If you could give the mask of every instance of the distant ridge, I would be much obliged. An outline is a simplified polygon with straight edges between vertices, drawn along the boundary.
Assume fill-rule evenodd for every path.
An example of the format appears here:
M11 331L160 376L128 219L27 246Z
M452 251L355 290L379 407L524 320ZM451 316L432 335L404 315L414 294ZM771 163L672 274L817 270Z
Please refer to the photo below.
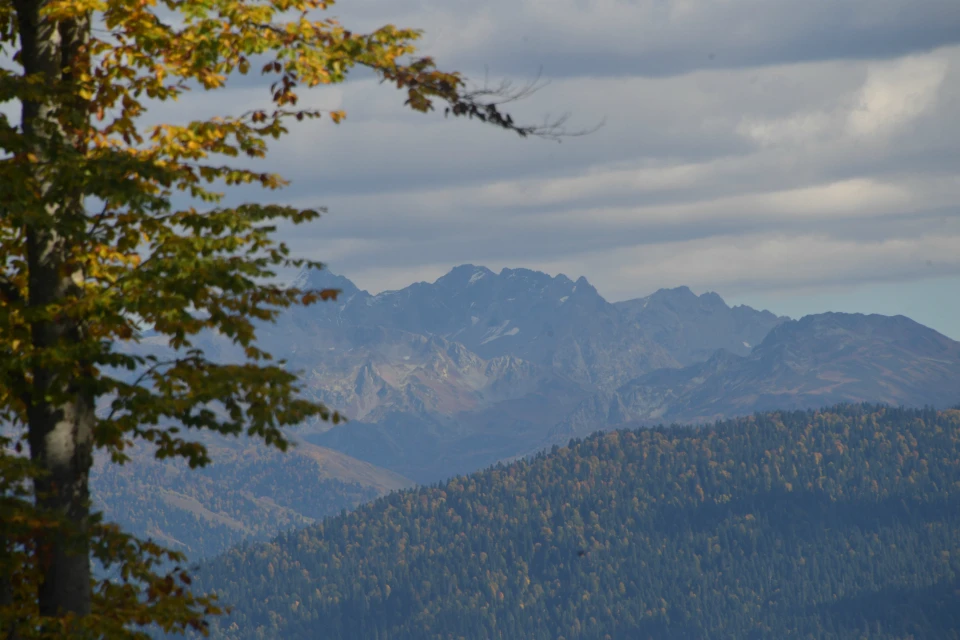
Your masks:
M587 280L523 269L492 270L476 265L461 265L434 281L372 295L328 269L301 275L303 286L343 289L337 300L284 311L276 323L259 326L260 345L300 373L305 395L343 411L351 421L338 426L318 422L297 427L295 437L370 465L370 474L393 473L417 483L430 483L532 453L599 430L664 422L701 423L773 409L807 409L835 402L866 402L942 408L960 403L960 344L907 318L829 313L792 320L745 306L729 307L717 293L695 294L688 288L663 289L640 299L608 303ZM382 492L363 480L358 491L344 468L329 467L329 474L320 476L340 502L323 507L350 507ZM131 507L148 495L144 484L118 482L105 503L124 524L139 526L146 519ZM266 458L256 472L282 483L286 476L309 488L317 466L301 456L292 470ZM156 536L173 535L183 517L192 517L188 501L150 506ZM205 514L189 526L206 540L203 552L215 552L233 534ZM257 507L236 512L258 520L239 524L267 536L293 521ZM237 496L237 479L249 474L241 459L229 456L222 473L205 486ZM240 362L244 353L223 336L203 334L197 343L216 359ZM150 337L134 348L160 354L166 346Z
M424 638L618 639L803 638L856 639L957 638L960 618L960 412L888 409L874 405L848 404L807 411L763 413L703 428L656 428L598 434L531 458L386 497L355 511L279 537L270 544L238 547L199 568L198 587L216 590L223 604L234 606L230 615L212 621L212 640L282 637L292 640L418 640Z
M106 520L120 522L126 531L145 538L152 538L173 549L186 553L191 560L213 556L240 542L267 540L283 530L307 525L395 490L411 486L411 480L337 452L300 441L284 455L248 440L208 436L204 440L214 462L205 468L192 470L180 461L156 460L146 446L130 448L131 461L122 466L109 463L102 455L96 459L91 480L96 508L103 510Z
M584 402L552 432L547 442L561 442L570 437L625 423L650 424L656 422L703 422L760 411L802 409L838 402L881 402L893 406L952 406L960 396L960 343L903 316L826 313L778 324L748 356L740 356L718 350L709 360L682 369L655 371L636 378L611 393L601 394Z

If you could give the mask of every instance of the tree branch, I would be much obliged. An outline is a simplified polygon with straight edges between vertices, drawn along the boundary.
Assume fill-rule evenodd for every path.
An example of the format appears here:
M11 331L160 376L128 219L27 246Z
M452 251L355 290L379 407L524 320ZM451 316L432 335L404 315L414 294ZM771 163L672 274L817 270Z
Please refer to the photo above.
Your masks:
M483 85L460 94L459 100L445 109L445 115L464 116L479 119L514 131L522 137L530 136L559 141L563 138L586 136L595 132L605 125L605 118L592 128L573 131L567 131L564 127L570 116L567 112L554 119L546 115L542 124L521 126L515 124L511 116L501 113L499 107L528 98L549 84L549 80L542 80L542 67L533 79L516 90L512 82L505 79L495 87L491 87L486 76Z

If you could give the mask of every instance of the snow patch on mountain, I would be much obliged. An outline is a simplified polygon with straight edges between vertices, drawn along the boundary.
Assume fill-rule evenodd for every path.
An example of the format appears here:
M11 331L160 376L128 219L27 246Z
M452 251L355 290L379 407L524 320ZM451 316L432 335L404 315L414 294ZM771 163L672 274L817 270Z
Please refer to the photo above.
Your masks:
M499 325L487 331L481 344L485 344L503 336L503 332L510 323L510 321L508 320L503 322ZM515 335L513 332L507 335ZM520 332L518 328L516 332Z

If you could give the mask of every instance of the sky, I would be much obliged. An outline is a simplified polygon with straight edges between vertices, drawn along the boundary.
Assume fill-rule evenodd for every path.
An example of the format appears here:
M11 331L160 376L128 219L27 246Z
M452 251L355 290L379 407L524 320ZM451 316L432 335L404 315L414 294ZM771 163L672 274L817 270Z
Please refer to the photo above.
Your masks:
M298 124L292 135L271 144L268 166L293 181L284 192L237 196L329 209L318 223L280 231L296 254L319 260L372 293L436 279L458 264L529 268L588 279L611 302L647 295L659 288L686 285L696 292L716 291L730 303L747 304L794 317L831 310L905 315L960 340L960 10L953 0L410 0L341 0L328 12L356 31L391 23L425 30L421 51L480 84L508 79L520 86L540 75L547 85L510 109L517 120L536 122L568 112L571 131L605 123L593 134L557 142L520 138L478 123L413 113L403 108L403 94L362 74L343 85L303 92L301 105L347 110L347 121L336 127L326 120ZM242 111L268 102L268 80L255 75L219 92L196 94L150 115L169 120Z

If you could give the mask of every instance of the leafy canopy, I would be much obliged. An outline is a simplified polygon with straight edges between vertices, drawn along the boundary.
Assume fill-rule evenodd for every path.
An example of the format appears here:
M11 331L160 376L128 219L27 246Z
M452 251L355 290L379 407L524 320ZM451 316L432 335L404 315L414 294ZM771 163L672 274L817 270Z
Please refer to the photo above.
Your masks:
M272 191L288 184L280 175L248 169L230 158L265 159L269 141L287 133L292 122L324 118L339 124L346 113L298 108L300 90L344 81L351 69L365 67L406 93L406 105L423 113L440 104L448 115L475 118L521 135L555 135L555 128L520 126L500 110L497 92L469 91L461 75L439 70L430 58L414 57L419 31L387 25L371 33L354 33L321 13L333 3L311 0L0 0L0 102L20 102L33 127L0 116L0 420L19 429L28 424L28 407L64 401L79 388L101 402L93 433L94 445L122 464L126 448L139 439L153 444L159 457L181 456L195 466L210 462L205 446L184 434L191 429L257 437L283 451L289 444L281 428L316 417L338 421L338 413L300 397L297 377L255 346L255 322L272 320L283 308L335 297L335 290L309 291L269 284L279 269L322 265L295 257L274 235L279 223L301 224L318 218L320 210L259 203L223 206L224 188L254 184ZM157 574L157 561L182 558L95 521L90 532L99 558L120 567L118 580L98 582L93 615L84 620L39 621L27 595L37 576L36 531L66 525L31 507L24 488L38 472L17 455L22 439L15 436L0 443L4 522L0 576L7 576L7 594L0 599L0 620L20 620L19 635L81 633L124 636L127 625L157 623L169 630L200 626L203 612L217 612L209 600L192 598L183 588L187 574ZM190 90L222 90L232 77L258 72L271 78L270 108L146 127L141 122L151 103L174 101ZM63 253L56 296L39 304L30 295L31 284L43 274L30 273L30 235L40 229ZM59 68L24 72L23 26L62 48ZM194 343L202 331L216 331L243 347L248 361L238 364L213 363ZM169 340L175 356L165 359L116 348L119 343L140 341L144 325ZM44 321L77 328L45 342L32 339L31 329ZM48 372L52 379L38 385L36 371Z

